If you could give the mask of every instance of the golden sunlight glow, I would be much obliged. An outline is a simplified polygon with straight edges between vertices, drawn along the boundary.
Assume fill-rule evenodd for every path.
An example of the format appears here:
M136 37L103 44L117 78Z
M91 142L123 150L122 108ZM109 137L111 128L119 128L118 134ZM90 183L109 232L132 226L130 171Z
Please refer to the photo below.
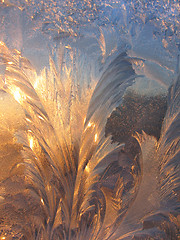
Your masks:
M44 205L44 201L42 197L41 199L41 203Z
M91 127L92 125L92 123L90 121L88 124L88 127Z
M49 183L47 186L47 189L49 192L50 188Z
M93 127L94 129L95 125L95 124L91 122L89 122L85 130L85 132L88 128Z
M18 164L17 163L16 168L18 168L22 165L20 164Z
M97 142L98 137L96 133L95 136L94 141Z
M38 81L37 79L34 83L34 89L37 89L38 85Z
M0 41L0 45L3 46L5 46L4 42Z
M38 89L43 82L43 74L35 77L35 82L34 80L33 85L34 89Z
M0 238L3 240L5 240L7 238L3 236L3 237Z
M33 137L29 135L28 138L29 143L29 147L33 150L34 145L34 141Z
M6 62L10 65L12 65L14 63L12 62Z
M66 45L65 48L67 49L71 49L71 46L70 45Z
M14 52L18 54L19 55L22 53L16 49L14 49Z
M20 92L17 90L15 90L13 94L16 101L18 101L20 104L22 99Z
M13 95L15 100L21 104L22 102L23 104L23 102L26 98L25 94L23 93L19 87L14 86L10 86L9 88L10 90L12 95Z
M44 118L39 115L38 118L42 120L44 120Z
M30 148L33 149L33 139L30 139L30 143L28 144L30 144Z
M88 165L85 167L85 171L89 173L90 169Z
M26 121L31 123L31 120L27 118L26 117ZM29 130L28 129L28 131L29 131Z

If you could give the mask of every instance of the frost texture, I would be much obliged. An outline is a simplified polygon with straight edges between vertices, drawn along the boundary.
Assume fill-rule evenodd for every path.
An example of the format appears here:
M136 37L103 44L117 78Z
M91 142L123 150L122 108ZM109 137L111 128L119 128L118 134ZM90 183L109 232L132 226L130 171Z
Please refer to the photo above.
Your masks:
M2 220L5 232L11 229L11 234L16 236L23 235L27 237L31 232L31 237L47 239L80 239L88 233L90 239L103 236L107 238L115 231L125 212L128 204L123 198L123 178L118 174L115 178L112 188L103 185L106 178L104 174L109 164L114 160L109 157L103 165L104 158L116 148L116 144L111 144L111 138L105 138L104 132L107 117L117 103L119 103L125 90L133 81L137 77L125 54L121 54L108 68L93 91L93 87L87 86L80 88L76 79L72 77L72 70L77 66L69 67L65 66L61 73L57 72L54 62L50 58L50 69L43 69L41 77L37 77L35 72L25 64L20 66L16 55L12 55L5 45L1 42L1 64L5 66L4 80L1 79L2 86L5 91L13 95L23 108L25 112L26 130L18 133L19 144L23 149L23 161L15 165L12 170L12 177L4 182L5 193L2 197ZM5 189L15 181L16 183L21 181L22 189L18 186L13 193ZM6 212L6 210L10 193L12 201ZM24 214L17 221L17 217L23 209ZM131 179L137 182L137 176L132 174ZM30 80L36 78L33 88ZM83 70L83 64L77 71ZM16 220L16 227L12 226Z
M111 1L10 1L2 0L0 4L1 25L0 32L0 165L0 239L72 239L112 239L179 239L179 193L179 85L180 81L179 70L179 21L179 5L178 1Z

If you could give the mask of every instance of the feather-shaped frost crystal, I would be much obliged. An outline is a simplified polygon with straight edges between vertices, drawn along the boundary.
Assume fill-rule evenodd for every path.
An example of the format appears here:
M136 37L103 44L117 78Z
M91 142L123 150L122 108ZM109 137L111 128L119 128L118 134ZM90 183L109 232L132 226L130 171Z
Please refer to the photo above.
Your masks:
M128 87L132 85L134 81L142 76L136 74L132 67L132 60L124 53L119 54L108 66L96 84L86 73L90 70L82 58L78 61L78 52L60 47L57 63L50 56L49 67L43 69L39 75L35 71L30 62L18 54L11 51L1 41L0 50L0 63L4 71L0 76L1 95L12 97L17 101L21 114L20 118L22 123L17 126L13 123L11 127L5 125L1 126L1 135L6 140L0 142L1 158L7 160L14 158L6 167L8 174L3 176L0 183L0 221L1 239L53 239L75 240L84 239L94 240L111 239L137 239L144 235L146 240L153 236L168 239L175 239L178 231L179 183L179 169L178 165L179 135L175 133L179 119L179 76L169 91L167 111L164 120L161 133L153 136L153 131L148 132L148 126L140 128L138 120L133 126L134 132L128 130L128 125L124 125L118 141L111 128L112 120L119 110L120 119L132 120L129 113L124 111L129 105L129 111L133 110L131 101L138 97L132 93L131 97L123 97ZM101 31L101 46L103 53L105 48L104 38ZM148 102L152 105L152 98ZM139 107L143 109L143 104Z

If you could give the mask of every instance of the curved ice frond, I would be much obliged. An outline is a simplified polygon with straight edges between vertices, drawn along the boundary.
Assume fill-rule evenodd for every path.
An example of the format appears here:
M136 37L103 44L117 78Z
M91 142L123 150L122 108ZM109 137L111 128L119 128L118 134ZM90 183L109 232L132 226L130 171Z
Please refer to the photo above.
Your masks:
M141 148L141 153L140 162L142 171L141 172L141 178L138 183L139 185L138 191L134 199L129 207L126 215L125 215L121 224L111 239L125 239L132 234L132 232L140 228L141 226L141 222L143 217L159 208L158 177L157 179L158 173L159 163L158 163L156 155L157 141L155 137L147 135L144 131L142 134L138 133L137 132L134 136L138 142Z
M116 183L119 187L117 192L115 186L112 190L103 187L101 183L101 178L108 165L114 161L109 156L109 161L103 161L117 146L116 144L112 144L110 137L105 138L105 127L107 118L115 107L120 103L123 95L126 88L131 85L133 81L137 76L134 72L130 63L126 59L126 54L120 54L107 69L97 84L92 96L89 106L83 133L81 140L81 144L79 156L79 163L76 181L73 206L72 227L76 229L79 219L88 214L93 216L96 211L99 219L98 225L94 219L94 221L92 228L93 236L88 239L103 239L108 239L119 223L122 219L123 211L121 208L121 195L123 188L123 184L116 179ZM108 212L112 212L110 217ZM118 146L119 150L122 146Z
M180 173L179 166L179 151L180 147L179 142L179 123L180 111L179 107L180 103L180 74L172 86L169 91L168 102L168 109L165 118L162 131L162 135L160 139L158 153L158 158L161 159L160 172L160 179L162 199L166 208L170 203L173 208L177 208L179 196L179 187L180 189L179 180Z
M65 70L62 74L69 84L62 83L55 66L54 62L50 58L50 70L45 69L42 73L41 77L38 78L35 72L26 65L21 66L21 57L17 58L2 42L1 47L1 65L5 68L4 73L1 77L1 85L5 91L13 95L16 100L20 103L24 110L26 115L26 121L27 129L25 133L20 132L18 138L24 146L23 154L24 156L24 161L16 166L16 168L21 165L25 166L25 181L30 192L36 203L36 207L41 204L42 214L43 218L39 221L38 226L42 224L42 228L43 236L50 236L55 228L59 227L63 222L59 219L64 219L63 231L68 232L69 226L71 207L73 195L74 183L76 175L78 161L79 135L81 134L84 118L84 114L82 110L85 112L87 102L83 102L85 96L87 97L84 101L88 101L88 97L84 91L78 93L76 98L72 96L78 91L78 84L71 83L73 77L70 70L65 66ZM78 129L72 126L74 124L79 125ZM91 89L88 89L88 94L90 95ZM36 81L32 81L35 76ZM80 112L80 105L82 108Z
M160 140L158 141L153 137L147 135L144 131L142 134L136 133L134 136L140 145L142 154L141 160L142 170L142 177L137 195L125 218L120 226L118 230L121 237L117 238L118 234L114 235L114 239L139 238L147 239L151 238L166 239L178 239L179 225L179 188L179 141L179 84L180 80L179 75L169 90L168 101L168 108L164 120L162 128Z

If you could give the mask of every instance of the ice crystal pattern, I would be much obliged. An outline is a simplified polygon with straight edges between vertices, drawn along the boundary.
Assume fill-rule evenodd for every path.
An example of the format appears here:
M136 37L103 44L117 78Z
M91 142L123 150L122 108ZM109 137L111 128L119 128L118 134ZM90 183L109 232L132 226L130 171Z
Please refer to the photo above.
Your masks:
M38 76L28 60L22 57L18 51L10 51L2 41L0 47L0 63L2 68L0 81L1 91L11 94L21 106L25 114L24 127L11 133L16 140L13 146L18 160L11 170L8 177L0 182L0 233L1 239L50 239L55 240L64 239L90 239L174 239L178 238L179 204L179 136L178 132L179 116L179 90L180 76L177 77L169 91L168 100L168 108L165 116L159 141L155 137L147 135L144 131L133 134L139 144L141 151L130 157L124 153L124 143L118 144L112 143L111 136L105 136L105 130L107 119L115 108L121 104L124 92L139 76L135 74L131 64L131 59L124 53L120 54L107 68L96 85L91 81L80 81L85 78L91 78L82 69L87 68L85 60L78 63L78 53L72 51L66 58L70 59L69 64L64 63L65 52L62 45L59 50L57 64L50 57L49 68L45 68ZM118 159L113 156L120 154Z

